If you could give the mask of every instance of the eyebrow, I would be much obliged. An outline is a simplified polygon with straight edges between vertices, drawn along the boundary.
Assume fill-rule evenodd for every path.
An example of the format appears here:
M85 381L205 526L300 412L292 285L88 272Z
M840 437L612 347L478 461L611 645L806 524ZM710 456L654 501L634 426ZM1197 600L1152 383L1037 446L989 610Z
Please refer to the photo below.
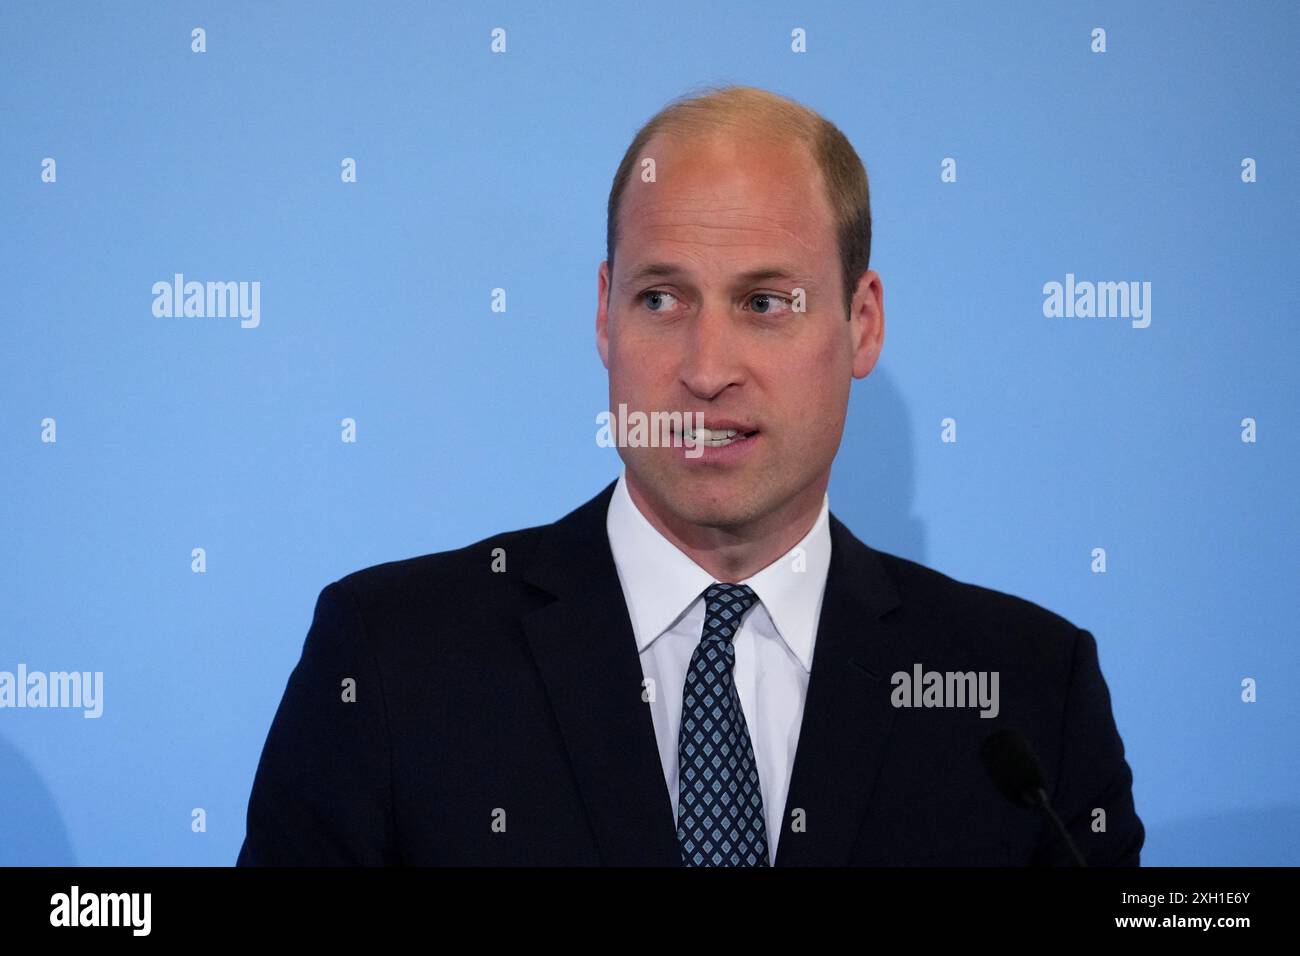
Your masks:
M671 263L659 262L651 262L637 268L624 277L621 284L625 288L648 279L663 278L673 278L683 274L687 271L680 266ZM806 285L812 285L811 281L799 278L799 271L787 266L766 266L753 269L737 274L735 281L738 286L768 279L788 279L802 282Z

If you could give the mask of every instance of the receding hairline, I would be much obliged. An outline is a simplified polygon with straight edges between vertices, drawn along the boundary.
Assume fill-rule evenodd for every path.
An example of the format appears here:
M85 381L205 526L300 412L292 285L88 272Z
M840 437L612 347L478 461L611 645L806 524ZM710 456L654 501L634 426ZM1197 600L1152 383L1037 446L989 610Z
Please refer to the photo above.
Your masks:
M776 134L778 140L796 144L810 160L824 200L829 206L841 262L841 277L846 310L850 304L857 278L868 268L871 236L869 189L865 168L853 147L836 126L816 112L786 97L753 87L725 86L689 93L669 103L640 128L626 151L612 183L607 209L607 260L612 274L618 236L617 229L625 192L651 141L658 137L731 138L738 134L763 135Z

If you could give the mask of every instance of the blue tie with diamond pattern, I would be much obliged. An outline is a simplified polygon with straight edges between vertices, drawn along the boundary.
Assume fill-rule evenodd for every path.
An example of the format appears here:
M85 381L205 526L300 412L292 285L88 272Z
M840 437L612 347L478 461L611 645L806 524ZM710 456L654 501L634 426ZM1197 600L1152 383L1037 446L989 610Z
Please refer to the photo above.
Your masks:
M715 583L704 591L705 615L702 637L691 658L685 682L679 738L679 781L678 836L684 866L769 866L768 847L757 764L733 676L735 650L732 641L740 628L742 617L758 599L746 584Z

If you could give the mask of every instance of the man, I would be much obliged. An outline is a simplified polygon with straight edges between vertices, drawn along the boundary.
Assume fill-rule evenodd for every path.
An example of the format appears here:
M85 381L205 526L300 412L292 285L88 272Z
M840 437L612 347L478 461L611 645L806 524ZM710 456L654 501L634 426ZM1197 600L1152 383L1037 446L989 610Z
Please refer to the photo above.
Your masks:
M668 443L624 442L621 478L556 523L499 535L464 549L366 568L327 586L267 739L250 800L241 864L881 865L1070 863L1071 851L1040 815L1004 798L981 762L983 743L996 728L1019 729L1038 756L1051 802L1088 864L1137 864L1144 834L1092 635L1045 609L867 547L828 511L827 486L846 415L851 381L871 373L884 341L883 283L868 266L871 224L866 173L854 149L833 125L796 103L756 89L731 87L672 103L637 134L616 174L608 204L607 256L599 271L596 334L613 411L682 414Z

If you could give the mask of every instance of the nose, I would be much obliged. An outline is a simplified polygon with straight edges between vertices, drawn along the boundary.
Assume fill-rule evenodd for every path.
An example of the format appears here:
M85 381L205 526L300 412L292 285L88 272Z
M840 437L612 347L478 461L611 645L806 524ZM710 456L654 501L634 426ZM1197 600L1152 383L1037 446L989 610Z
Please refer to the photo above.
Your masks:
M698 311L692 320L685 344L686 353L681 360L681 382L699 400L712 400L730 386L740 384L743 379L739 330L724 309L706 306Z

